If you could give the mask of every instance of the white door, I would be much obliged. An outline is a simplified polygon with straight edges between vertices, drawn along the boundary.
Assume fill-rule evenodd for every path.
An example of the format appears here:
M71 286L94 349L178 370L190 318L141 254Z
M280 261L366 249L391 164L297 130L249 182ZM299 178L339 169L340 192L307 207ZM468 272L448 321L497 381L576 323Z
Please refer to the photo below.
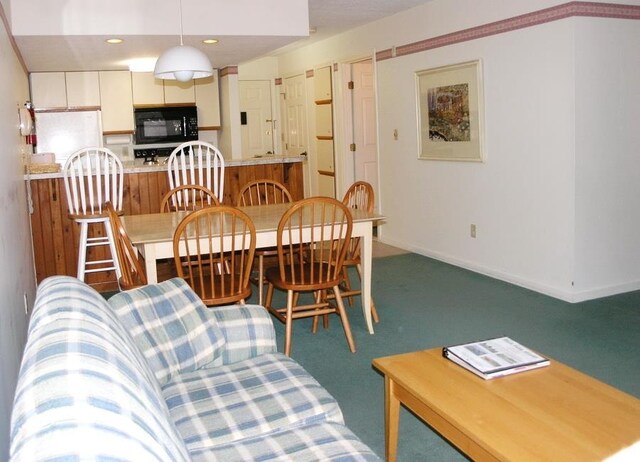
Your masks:
M377 140L374 74L372 61L368 60L352 64L353 91L352 96L353 122L353 132L355 148L354 157L354 172L355 180L369 182L373 187L377 196L378 190Z
M305 79L305 75L299 75L294 77L286 78L284 83L285 87L285 100L286 116L285 139L285 152L289 155L298 155L307 151L307 133L306 110L305 104L306 100Z
M274 153L273 126L271 94L271 82L267 80L248 80L239 82L241 120L241 134L243 155L253 157Z

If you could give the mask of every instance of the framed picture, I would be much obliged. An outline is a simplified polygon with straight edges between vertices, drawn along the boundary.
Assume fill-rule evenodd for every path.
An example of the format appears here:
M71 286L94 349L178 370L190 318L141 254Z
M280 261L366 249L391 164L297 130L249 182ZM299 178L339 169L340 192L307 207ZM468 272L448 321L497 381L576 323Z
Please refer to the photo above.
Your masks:
M484 158L483 113L483 102L480 60L416 72L419 140L419 159L482 162Z

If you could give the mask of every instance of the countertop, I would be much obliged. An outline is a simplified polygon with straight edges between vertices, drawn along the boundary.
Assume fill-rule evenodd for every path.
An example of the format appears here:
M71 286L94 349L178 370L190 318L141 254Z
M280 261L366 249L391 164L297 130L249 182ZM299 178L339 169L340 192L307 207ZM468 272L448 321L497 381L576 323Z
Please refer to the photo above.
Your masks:
M267 155L260 157L238 159L225 159L225 167L260 165L279 163L289 163L302 162L306 160L306 156ZM146 165L142 163L142 159L135 161L123 161L124 173L143 173L167 170L167 164L163 161L169 158L160 158L159 163L154 165ZM32 180L58 178L64 177L62 171L53 173L39 173L25 174L24 180Z

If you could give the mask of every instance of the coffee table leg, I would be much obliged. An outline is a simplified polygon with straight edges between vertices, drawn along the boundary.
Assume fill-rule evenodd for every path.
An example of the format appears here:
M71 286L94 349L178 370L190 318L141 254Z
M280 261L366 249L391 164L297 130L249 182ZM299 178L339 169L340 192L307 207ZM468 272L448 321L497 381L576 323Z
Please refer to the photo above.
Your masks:
M399 414L400 403L395 394L395 384L390 378L385 376L385 453L386 462L395 462L396 458L398 438Z

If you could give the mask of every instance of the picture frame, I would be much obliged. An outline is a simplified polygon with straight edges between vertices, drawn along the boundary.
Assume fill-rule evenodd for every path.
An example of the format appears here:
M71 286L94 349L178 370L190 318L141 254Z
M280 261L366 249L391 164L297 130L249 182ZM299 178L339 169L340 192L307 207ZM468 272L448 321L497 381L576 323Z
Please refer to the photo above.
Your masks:
M485 157L484 148L484 116L481 63L480 59L416 72L417 109L418 123L419 159L428 160L460 161L483 162Z

